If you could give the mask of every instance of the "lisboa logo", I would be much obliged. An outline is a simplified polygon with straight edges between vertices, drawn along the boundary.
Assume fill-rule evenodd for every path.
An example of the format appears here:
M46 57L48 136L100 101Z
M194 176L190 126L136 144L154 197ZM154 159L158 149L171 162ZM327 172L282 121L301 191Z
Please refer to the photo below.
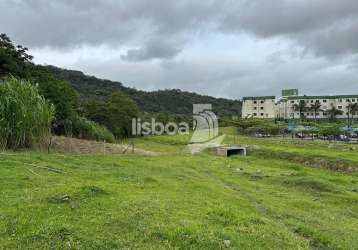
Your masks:
M225 136L226 135L219 136L219 132L218 119L214 112L212 112L212 104L193 104L193 117L194 131L188 146L189 149L192 154L199 153L205 149L220 146Z
M217 117L214 112L212 112L212 104L193 104L193 133L191 137L190 142L188 146L189 151L193 154L198 153L202 151L207 148L210 148L220 146L225 136L226 135L219 136L219 132L218 121ZM132 134L136 136L160 135L164 134L173 135L177 134L186 135L190 135L190 128L188 123L182 122L178 124L171 122L165 124L157 122L153 117L150 122L146 121L142 123L141 119L134 118L132 121Z

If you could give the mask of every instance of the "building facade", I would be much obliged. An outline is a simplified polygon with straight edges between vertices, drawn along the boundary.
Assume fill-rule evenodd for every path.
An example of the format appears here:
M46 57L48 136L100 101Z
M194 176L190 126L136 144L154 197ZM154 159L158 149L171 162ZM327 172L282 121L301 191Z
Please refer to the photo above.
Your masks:
M330 114L328 111L333 107L342 112L342 114L335 117L341 119L347 118L348 114L354 118L358 118L358 111L350 112L349 105L353 103L358 103L358 95L345 95L323 96L305 96L307 95L299 96L298 94L298 90L295 89L291 90L282 90L282 97L278 98L274 96L254 97L243 97L242 114L242 118L264 118L293 119L297 119L302 116L309 119L326 119L330 118ZM303 102L306 108L300 113L295 107L301 103L299 102ZM317 103L318 103L319 109L315 112L311 107Z
M243 98L242 111L242 117L247 118L271 118L271 119L276 117L275 108L275 96L263 96L261 97L245 97Z

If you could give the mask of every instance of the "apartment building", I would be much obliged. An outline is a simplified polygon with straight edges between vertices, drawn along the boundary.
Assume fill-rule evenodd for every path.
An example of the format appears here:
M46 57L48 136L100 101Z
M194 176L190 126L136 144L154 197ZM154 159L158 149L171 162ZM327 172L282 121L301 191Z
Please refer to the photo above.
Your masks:
M262 96L260 97L244 97L243 99L242 112L242 117L247 118L252 118L250 117L259 118L274 118L276 117L275 106L275 101L276 97L274 96Z
M347 118L349 110L348 107L349 104L358 102L358 95L343 95L321 96L308 96L306 95L300 96L297 89L282 90L282 97L278 98L274 96L254 97L243 97L242 113L242 117L247 118L251 117L262 118L297 119L302 115L294 107L302 101L304 101L307 108L303 113L304 117L310 119L316 118L319 119L329 118L330 114L327 111L333 107L342 111L342 115L337 115L336 118L341 119ZM316 103L320 103L320 108L316 113L309 108ZM353 117L358 119L358 112L354 112Z
M349 110L348 106L349 104L358 102L358 95L337 95L333 96L290 96L282 99L276 103L276 110L280 111L276 113L276 118L291 119L300 118L300 113L294 109L295 104L299 104L301 100L305 101L307 108L303 113L304 117L310 119L316 118L320 119L329 118L330 116L327 111L333 107L337 109L342 111L342 115L337 115L336 118L340 119L347 118ZM312 109L308 109L316 103L320 103L320 110L318 110L316 114ZM358 113L354 112L354 118L358 118Z

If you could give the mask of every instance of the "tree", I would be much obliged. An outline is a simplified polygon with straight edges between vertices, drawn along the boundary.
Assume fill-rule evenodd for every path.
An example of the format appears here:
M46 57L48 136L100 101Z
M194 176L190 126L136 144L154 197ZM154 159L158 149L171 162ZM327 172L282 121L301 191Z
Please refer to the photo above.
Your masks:
M132 125L131 123L133 118L137 118L139 114L139 110L136 103L129 97L125 94L121 92L117 91L108 97L106 101L92 101L88 103L85 107L85 112L87 117L92 120L97 122L102 125L108 128L117 138L121 138L130 136L132 131L131 132Z
M132 99L122 92L117 91L112 94L109 98L107 102L108 108L108 113L110 114L108 128L111 129L115 136L120 137L127 137L131 135L132 121L133 118L138 118L139 110L136 103Z
M14 75L12 76L26 77L27 72L26 69L27 65L32 64L31 61L33 58L31 55L27 54L28 49L20 45L14 45L9 37L5 34L0 34L0 76L1 78L10 74Z
M316 123L317 120L317 115L321 110L321 105L319 101L317 101L313 104L311 104L310 109L311 110L314 112L314 117Z
M59 80L54 77L48 70L46 67L32 65L30 69L28 78L33 82L37 83L39 88L39 92L55 106L54 132L58 134L64 134L71 133L74 120L75 120L78 112L79 106L79 101L77 92L72 88L68 82Z
M326 112L330 117L331 120L335 120L337 115L342 115L343 113L343 111L338 109L332 104L331 103L331 108L327 110L326 111Z
M355 114L357 114L358 116L358 103L355 103L352 110L352 121L353 119Z
M300 119L303 119L304 117L304 112L308 110L308 108L305 101L304 100L300 100L298 104L294 104L293 107L293 111L295 112L299 112L300 116Z
M109 123L109 116L108 109L106 103L107 102L95 100L92 100L85 104L85 116L91 120L95 121L100 124L105 125Z
M337 136L341 134L341 125L339 124L334 124L330 123L332 124L325 124L319 127L318 129L318 133L323 136L328 137L333 137Z
M354 117L355 112L358 111L358 103L350 103L347 107L348 113L347 111L348 127L352 126L351 125L351 123Z

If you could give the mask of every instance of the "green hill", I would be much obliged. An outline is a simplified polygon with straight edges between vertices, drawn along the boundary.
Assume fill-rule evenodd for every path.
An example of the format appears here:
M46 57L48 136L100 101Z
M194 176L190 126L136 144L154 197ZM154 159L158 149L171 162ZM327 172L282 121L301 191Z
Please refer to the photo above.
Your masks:
M152 92L143 91L127 87L120 82L100 79L93 76L89 76L79 71L63 69L49 65L48 68L57 78L70 82L80 95L81 99L84 101L92 99L103 99L115 91L119 90L128 94L132 99L136 101L142 111L153 113L164 112L175 114L187 115L192 114L192 104L197 103L211 103L215 112L222 116L236 116L241 114L241 101L221 98L217 98L179 90L178 89L151 91Z

